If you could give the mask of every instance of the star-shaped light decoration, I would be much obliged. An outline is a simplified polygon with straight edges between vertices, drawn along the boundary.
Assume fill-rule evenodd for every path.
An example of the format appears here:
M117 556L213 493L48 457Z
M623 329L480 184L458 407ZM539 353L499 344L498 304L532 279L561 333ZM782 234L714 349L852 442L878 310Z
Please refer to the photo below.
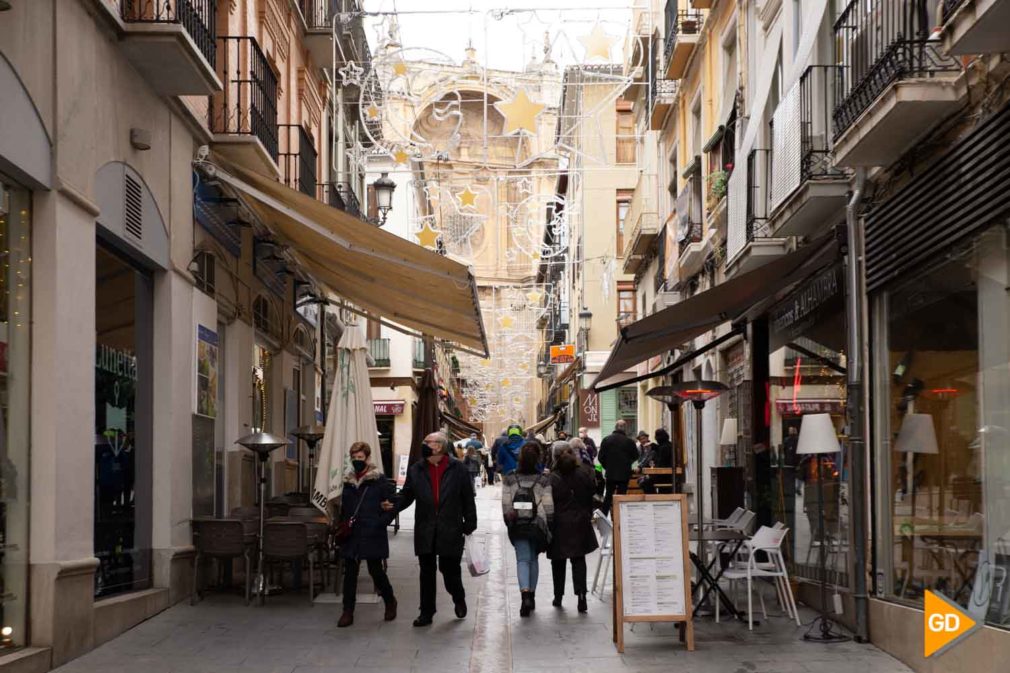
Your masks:
M373 120L378 119L381 111L374 103L370 103L365 109L366 117Z
M427 248L435 249L437 246L437 241L439 236L439 232L430 227L430 223L425 222L421 230L415 233L420 245Z
M354 61L349 61L344 67L339 69L338 71L342 79L343 86L358 85L362 82L364 72L364 68L358 65Z
M537 261L541 259L541 254L539 251L535 251L531 253L530 257L535 261Z
M618 37L607 34L600 23L596 23L591 32L587 35L580 36L578 39L582 44L585 49L585 60L588 61L597 58L610 62L611 58L611 53L613 45L618 41Z
M498 319L499 325L503 328L511 328L514 323L514 319L510 316L505 315Z
M524 131L531 134L536 134L536 120L545 107L545 104L533 103L530 99L525 89L520 89L512 100L507 102L495 102L495 107L505 118L504 131L506 135Z
M476 203L477 193L473 192L468 185L462 192L458 192L456 195L459 201L461 207L476 207Z
M541 298L542 300L543 295L540 291L534 290L527 293L526 297L529 303L535 305L539 305Z
M507 378L503 378L505 379L502 379L501 384L503 387L507 387L511 384L511 380Z
M410 154L402 147L393 152L392 157L396 164L405 164L409 162L410 158Z
M405 76L408 70L407 65L404 61L399 61L393 65L393 72L395 76Z

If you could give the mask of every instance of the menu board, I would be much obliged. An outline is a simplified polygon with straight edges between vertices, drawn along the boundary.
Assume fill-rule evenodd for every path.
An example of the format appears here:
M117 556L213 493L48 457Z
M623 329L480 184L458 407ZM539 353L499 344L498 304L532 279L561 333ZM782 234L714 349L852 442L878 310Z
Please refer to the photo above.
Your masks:
M686 636L688 649L693 650L693 626L691 621L690 586L686 502L681 494L631 495L615 496L612 511L614 530L614 638L619 651L623 652L623 622L683 622L682 637Z

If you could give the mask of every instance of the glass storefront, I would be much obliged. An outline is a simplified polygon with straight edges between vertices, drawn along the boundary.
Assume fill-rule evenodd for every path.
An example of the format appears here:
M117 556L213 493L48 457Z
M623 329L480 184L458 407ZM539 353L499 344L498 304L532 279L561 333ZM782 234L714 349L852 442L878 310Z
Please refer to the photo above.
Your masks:
M96 576L95 596L100 597L148 587L151 581L150 498L151 424L150 420L151 284L149 276L137 270L112 250L99 245L96 253L95 455L95 553L100 563Z
M0 650L25 645L27 606L30 387L31 231L31 193L18 187L0 175L0 314Z
M995 226L963 245L950 247L943 256L874 298L877 479L879 517L880 590L889 598L921 605L926 590L944 594L990 624L1010 629L1010 296L1010 256L1007 227Z

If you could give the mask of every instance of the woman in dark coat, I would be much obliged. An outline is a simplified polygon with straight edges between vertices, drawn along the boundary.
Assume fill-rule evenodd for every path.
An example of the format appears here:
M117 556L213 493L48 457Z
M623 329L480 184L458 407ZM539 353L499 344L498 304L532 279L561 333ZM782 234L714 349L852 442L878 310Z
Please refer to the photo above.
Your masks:
M554 584L554 607L561 607L565 587L566 559L571 562L573 587L578 599L578 612L585 612L589 609L586 601L587 581L586 555L598 548L598 542L592 525L593 499L596 490L594 474L591 468L582 464L570 447L562 451L558 457L555 470L550 476L554 508L554 532L546 555L551 559Z
M383 563L389 556L387 528L395 516L394 512L384 510L381 503L395 497L393 486L370 460L371 448L366 442L354 442L349 451L352 469L345 477L341 500L341 515L343 520L353 520L350 539L339 548L344 561L343 612L338 622L338 627L343 628L353 624L360 561L365 560L370 574L385 604L385 621L392 621L396 616L397 603Z

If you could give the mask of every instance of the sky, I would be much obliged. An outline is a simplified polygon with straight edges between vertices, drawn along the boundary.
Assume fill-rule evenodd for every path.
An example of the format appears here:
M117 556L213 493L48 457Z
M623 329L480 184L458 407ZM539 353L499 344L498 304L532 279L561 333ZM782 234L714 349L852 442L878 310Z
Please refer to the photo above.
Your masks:
M401 42L405 49L430 49L441 53L457 62L462 62L467 44L471 41L476 49L478 62L491 68L521 71L534 54L542 60L545 30L551 36L553 60L563 67L583 60L586 51L578 38L590 33L598 22L607 34L617 38L612 51L612 62L621 62L634 0L480 0L362 0L365 12L398 12ZM380 34L386 34L383 24L389 20L388 16L367 16L365 21L370 43L374 48Z

